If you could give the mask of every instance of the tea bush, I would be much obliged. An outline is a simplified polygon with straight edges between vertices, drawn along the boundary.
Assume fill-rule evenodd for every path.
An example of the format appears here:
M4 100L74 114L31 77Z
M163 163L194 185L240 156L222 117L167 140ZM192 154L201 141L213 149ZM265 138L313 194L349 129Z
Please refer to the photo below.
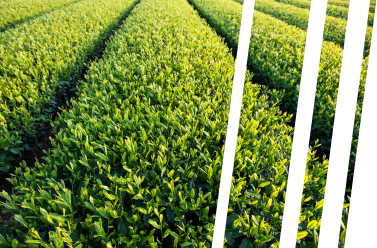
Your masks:
M13 29L9 29L0 34L0 173L9 173L12 159L21 155L23 151L30 149L28 142L42 131L43 125L51 114L56 109L59 99L66 94L66 90L73 89L81 77L87 61L100 52L99 48L113 29L117 26L119 22L138 0L84 0L78 3L59 9L19 25Z
M250 45L249 66L255 74L256 82L266 84L285 93L282 106L288 112L295 114L300 81L306 36L305 32L262 13L255 11ZM328 153L330 148L334 114L335 113L337 90L340 74L342 54L343 50L331 42L323 42L314 110L311 138L311 145L314 146L314 142L317 138L323 146L319 147L323 152ZM211 0L190 0L221 36L227 37L228 45L236 49L238 40L238 33L234 31L239 29L242 10L242 6L235 2L223 0L215 2ZM347 185L351 185L352 180L362 106L367 68L369 58L365 57L362 67L360 85L355 117L355 121L350 161L350 171Z
M270 15L287 23L291 25L294 25L306 31L308 26L309 14L309 10L296 7L292 5L280 3L273 0L257 0L255 4L255 9L266 14ZM346 31L347 21L336 17L328 16L326 18L323 36L324 40L331 41L343 47L344 45L345 35ZM366 33L366 38L364 50L364 57L369 55L371 39L372 35L372 28L368 26Z
M77 0L17 0L13 1L0 1L0 13L1 17L0 22L0 32L5 30L26 19L47 11L72 3L79 1Z
M310 7L311 1L307 0L275 0L278 2L282 2L294 5L298 7L303 8L309 9ZM350 1L348 0L347 1L341 0L327 0L327 7L330 6L337 6L341 7L346 8L348 9L350 6ZM369 1L369 13L375 13L376 11L376 5L375 1ZM327 9L335 9L331 7L330 8L326 8L326 12L327 14ZM243 1L241 0L236 0L239 1Z
M0 193L7 201L2 204L2 208L11 213L13 217L7 227L2 229L0 239L3 247L26 244L50 247L156 247L210 247L212 237L218 191L234 69L234 60L227 46L185 0L142 0L131 13L121 27L109 41L102 59L93 63L78 89L79 98L71 101L69 110L65 109L53 125L56 138L53 142L54 149L48 153L45 165L37 162L35 168L28 168L25 164L17 168L10 181L14 184L14 194ZM244 243L251 240L272 244L278 241L271 235L279 232L291 145L292 128L287 125L291 117L281 112L277 106L282 94L251 83L251 75L247 74L238 144L236 166L230 206L233 210L232 225L239 223L232 235L235 243L238 238ZM246 226L241 226L248 214L253 214L252 220L260 221L261 232L249 234ZM327 165L316 162L313 154L307 163L325 169ZM251 197L256 209L244 209ZM303 213L303 224L308 221L307 213ZM320 182L309 173L317 186ZM228 244L233 242L227 233ZM272 210L264 217L265 213L271 206ZM271 212L275 214L273 220L269 218ZM317 215L309 219L318 219Z

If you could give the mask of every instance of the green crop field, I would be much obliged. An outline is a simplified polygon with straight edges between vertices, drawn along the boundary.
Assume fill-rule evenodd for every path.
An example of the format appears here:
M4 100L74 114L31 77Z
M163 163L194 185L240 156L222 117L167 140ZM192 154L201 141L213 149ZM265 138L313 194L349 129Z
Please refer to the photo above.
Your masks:
M101 247L210 248L212 242L227 128L243 4L241 0L0 0L0 175L2 182L0 186L0 247L92 248ZM258 248L279 246L294 127L293 121L297 105L308 23L310 0L256 0L248 60L224 243L224 247ZM297 241L297 247L317 247L320 227L328 164L327 156L330 148L343 50L349 1L329 0L315 103L310 147L308 155ZM352 182L352 177L372 31L369 19L365 44L348 182ZM344 247L350 197L345 198L339 247ZM371 5L369 17L373 19L375 1Z

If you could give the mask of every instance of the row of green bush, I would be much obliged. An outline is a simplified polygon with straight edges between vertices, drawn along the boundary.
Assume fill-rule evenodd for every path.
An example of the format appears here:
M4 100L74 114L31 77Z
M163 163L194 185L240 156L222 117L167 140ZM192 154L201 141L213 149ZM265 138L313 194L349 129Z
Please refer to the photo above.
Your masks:
M348 8L349 6L350 1L349 0L345 1L343 0L329 0L328 2L329 4L339 6ZM375 2L375 0L371 0L370 3L370 7L369 12L371 13L375 13L376 0Z
M254 81L265 84L284 92L282 107L294 113L296 108L305 44L306 32L255 10L250 45L249 66L255 74ZM324 42L322 49L312 131L312 135L324 143L325 150L329 151L336 100L336 95L339 79L341 62L343 50L331 42ZM318 240L318 230L320 223L320 208L325 188L326 162L308 166L306 182L304 191L301 220L306 220L312 224L304 226L308 222L301 222L299 226L299 237L307 235L312 239L300 242L301 247L315 247ZM228 43L233 49L237 49L238 37L238 32L241 20L242 6L234 1L226 0L189 0L216 30L220 34L226 38ZM353 146L353 153L356 149L358 126L360 119L363 94L368 57L363 63L359 101L357 108ZM340 240L344 244L346 226L343 222ZM348 209L344 208L343 221L347 219ZM271 169L271 166L266 166L265 169ZM238 201L231 198L232 203ZM237 173L237 165L234 172ZM260 152L255 156L260 156ZM242 159L239 163L242 165Z
M289 24L294 25L306 31L307 31L309 18L309 10L303 10L303 9L269 0L265 0L261 1L255 1L254 8L257 10L275 17ZM325 40L331 41L344 47L347 26L347 22L326 15L324 26L323 36ZM354 134L351 142L352 142L349 164L350 171L348 179L349 179L348 183L352 183L353 171L355 167L357 150L357 143L360 130L361 113L362 111L364 91L364 86L358 89L361 90L359 99L355 109L356 113L353 126ZM372 38L372 28L367 27L366 35L364 43L364 55L369 55ZM369 63L369 57L367 57L363 63L361 70L361 79L360 77L361 85L365 83L368 68L367 67ZM327 70L340 71L341 66L334 69L330 67ZM337 81L341 75L337 73ZM234 0L237 2L243 2L243 0ZM328 71L326 75L330 75ZM321 141L325 143L323 139Z
M14 194L1 193L7 200L1 207L12 213L13 219L0 232L1 247L22 246L29 243L31 247L119 247L210 247L216 208L234 68L234 60L227 46L185 0L142 0L107 44L103 58L92 65L78 89L78 96L53 124L56 138L44 164L36 163L36 168L29 168L24 164L16 169L10 180L14 186ZM277 105L282 94L251 83L251 75L247 74L240 125L235 170L230 207L232 214L228 220L226 238L227 246L242 247L251 242L277 247L280 232L291 145L292 128L287 125L291 117L281 112ZM311 152L308 162L306 189L311 194L305 198L310 207L302 213L300 226L301 244L315 241L320 200L327 163L319 163Z
M346 7L334 5L329 5L329 3L326 7L326 20L337 20L333 18L328 18L330 17L334 17L339 18L344 19L347 27L349 8L350 7ZM300 0L274 0L275 2L279 2L291 5L300 8L307 9L309 13L311 2L312 1ZM373 28L375 15L374 11L373 14L370 9L368 13L367 23L365 23L369 26ZM339 25L340 24L332 24L333 29L337 29ZM233 0L242 4L244 3L244 0ZM306 23L306 21L304 21L304 26ZM259 2L264 2L263 0ZM339 22L340 20L336 21ZM257 2L256 0L255 3ZM332 23L327 23L330 24ZM325 27L326 29L326 24Z
M339 6L335 6L330 4L327 7L327 15L347 20L348 14L348 8ZM301 8L310 9L310 0L274 0L276 1L285 3L293 5ZM374 16L374 12L368 14L368 26L373 27Z
M298 28L256 10L254 16L250 45L248 65L257 78L256 82L267 85L284 92L283 105L283 109L293 114L296 112L303 60L305 50L306 32ZM324 151L329 151L331 140L331 136L336 104L337 91L340 74L343 49L339 46L331 42L323 41L315 103L313 119L312 134L313 140L311 145L314 145L314 140L319 139ZM195 0L194 3L202 14L221 36L225 37L230 47L235 50L237 49L240 23L242 12L242 5L233 1L225 0L231 6L220 8L210 0ZM363 69L361 73L361 83L355 128L357 129L359 120L367 67L368 56L363 62Z
M287 4L277 2L273 0L257 0L255 3L255 9L259 11L277 18L287 23L298 27L306 31L308 26L309 14L309 9L304 9ZM328 15L326 18L323 36L324 40L331 41L343 47L344 45L347 23L347 21L340 18L333 17ZM371 39L372 35L372 28L368 26L366 33L366 38L364 50L364 57L369 55Z
M0 33L0 173L8 173L11 169L12 161L22 155L24 151L30 150L29 142L33 140L35 136L43 132L43 126L65 96L71 90L75 90L75 86L82 75L86 62L91 60L94 55L99 54L104 41L121 20L125 14L129 12L133 6L138 0L84 0L79 2L43 15Z
M337 17L343 19L347 21L349 8L345 7L330 5L328 5L327 8L327 15L334 16L332 17ZM367 25L371 27L373 27L374 15L374 10L373 12L370 10L374 8L372 6L369 10L368 17Z
M0 23L0 32L1 32L14 25L26 19L47 11L51 11L52 9L60 7L71 3L79 1L77 0L16 0L12 1L0 1L0 16L1 14Z

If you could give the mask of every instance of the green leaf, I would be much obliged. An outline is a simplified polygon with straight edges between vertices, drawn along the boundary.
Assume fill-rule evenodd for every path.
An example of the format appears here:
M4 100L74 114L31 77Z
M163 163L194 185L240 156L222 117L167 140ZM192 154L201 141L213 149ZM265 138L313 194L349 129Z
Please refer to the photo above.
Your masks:
M184 242L181 247L185 247L193 244L189 242Z
M258 231L258 226L254 225L253 225L250 230L251 231L249 231L251 235L253 235L257 233Z
M101 159L105 161L110 161L108 159L104 154L100 153L95 153L95 155L99 157Z
M134 209L137 210L143 214L147 214L149 212L147 210L141 207L138 207Z
M101 237L106 237L106 233L102 225L102 223L101 218L99 222L95 222L94 225L95 229L97 233L98 234L94 236L96 237L98 236Z
M274 239L274 236L270 235L264 235L266 236L261 235L259 239L260 241L260 243L264 243L268 242L273 239Z
M132 199L139 200L144 200L144 197L140 194L135 195Z
M13 148L9 150L12 152L12 153L17 155L20 154L20 149Z
M262 188L270 184L270 182L264 182L262 183L257 187Z
M5 238L0 234L0 244L4 244L9 246L12 245L8 242L7 242Z
M66 220L67 219L63 216L55 213L50 213L49 216L53 219L57 220L59 222L65 222Z
M231 247L235 247L236 245L235 241L231 234L230 234L226 232L225 235L226 243L230 245Z
M25 243L34 244L41 244L46 243L42 240L25 240Z
M18 240L17 239L13 239L12 242L12 248L18 248L19 246Z
M308 232L304 231L300 231L302 232L298 232L297 235L297 240L299 240L307 236Z
M340 240L342 245L344 246L345 245L345 241L346 233L347 230L343 230L340 236Z
M324 203L324 199L322 199L322 200L316 203L315 209L317 209L317 210L322 208Z
M50 223L50 224L54 224L53 220L51 218L46 210L42 208L40 208L40 211L44 219Z
M30 151L31 149L29 145L30 144L24 144L24 147L26 151Z
M168 228L164 233L162 237L162 238L166 238L171 232L170 228L169 230Z
M96 208L91 204L87 202L84 202L85 207L86 206L93 211L96 211Z
M110 200L115 200L119 198L117 197L116 196L112 194L108 194L107 192L104 192L105 197L109 199Z
M175 220L175 215L173 211L172 212L171 208L167 208L166 210L167 218L170 223L174 224Z
M314 229L316 229L318 222L315 220L313 220L309 222L307 226L308 231L309 230Z
M97 209L97 210L100 214L102 216L105 218L109 218L109 216L107 212L105 210L101 209Z
M247 238L244 238L241 242L240 246L238 247L241 248L252 248L252 240Z
M150 219L149 221L148 219L148 223L149 223L157 229L161 229L160 225L158 225L156 221Z
M257 219L253 214L251 218L253 224L257 226L259 226L259 223Z
M23 225L28 228L28 225L27 224L21 215L17 215L16 213L15 218L15 220L19 222Z
M173 236L175 238L179 239L180 237L176 232L172 231L171 230L170 235Z

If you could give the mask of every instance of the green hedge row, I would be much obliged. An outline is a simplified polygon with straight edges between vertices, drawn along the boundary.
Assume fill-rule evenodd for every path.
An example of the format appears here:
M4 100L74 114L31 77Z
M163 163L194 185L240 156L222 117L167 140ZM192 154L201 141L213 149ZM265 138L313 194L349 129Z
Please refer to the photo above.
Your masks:
M326 14L329 15L336 15L339 10L334 6L342 7L346 9L348 9L344 11L348 11L350 6L350 2L349 1L335 0L329 0L327 1ZM307 0L276 0L274 1L281 2L291 4L301 8L310 9L311 1ZM376 6L370 3L369 5L368 24L369 22L369 16L374 19L374 17L376 10ZM344 12L343 10L343 15L345 15Z
M249 64L255 74L254 82L261 82L282 91L285 91L282 106L294 113L296 108L304 52L306 33L301 30L255 10L250 47ZM336 100L336 95L340 73L340 66L343 50L331 42L324 42L322 50L312 130L312 135L320 140L325 150L329 150ZM318 228L320 224L320 212L325 186L325 177L327 169L325 160L324 164L308 165L308 175L304 191L301 220L298 238L307 236L311 239L305 239L299 243L300 247L315 247L318 240ZM216 30L220 34L226 38L228 43L232 48L236 50L238 39L238 32L241 20L242 6L234 1L224 0L189 0ZM363 63L359 101L357 108L353 146L353 159L355 156L358 130L361 113L361 109L368 57ZM340 240L344 246L345 224L342 228ZM343 218L347 217L348 209L344 208ZM231 202L238 202L232 198ZM311 202L312 198L316 200ZM255 229L249 231L255 232Z
M7 173L11 168L11 162L31 147L27 143L43 131L43 126L52 112L56 110L57 105L61 98L66 94L68 89L73 89L81 77L87 61L100 52L100 48L111 31L117 26L119 22L138 0L85 0L54 11L19 25L13 29L9 29L0 34L0 173Z
M50 11L53 9L72 3L79 1L77 0L17 0L13 1L0 1L0 32L1 32L14 25L21 22L26 19L34 16L44 12Z
M349 0L348 1L338 0L330 0L327 2L331 5L333 5L349 8ZM371 13L375 13L375 8L376 2L372 0L371 2L370 0L370 7L369 12Z
M306 31L308 26L309 14L309 10L296 7L292 5L277 2L273 0L257 0L255 4L255 9L259 11L277 18L287 23L298 27ZM347 21L342 19L330 16L326 17L324 32L323 36L324 40L331 41L343 47L344 45ZM372 35L372 28L368 26L366 33L366 38L364 50L364 57L369 55L371 39Z
M343 7L339 6L328 5L327 10L327 15L334 16L332 17L337 17L342 19L347 20L348 16L348 8ZM368 14L368 18L367 25L371 27L373 27L374 16L374 12Z
M12 213L11 223L0 231L2 247L8 247L12 245L37 244L47 247L97 247L210 247L216 207L234 70L234 60L227 46L185 0L142 0L107 44L103 58L92 65L78 89L79 95L54 123L54 149L48 153L45 164L36 163L36 168L29 168L24 164L16 169L10 180L14 185L14 194L0 193L7 200L1 207ZM227 243L241 246L251 241L276 246L280 228L291 146L292 128L287 125L291 117L282 113L276 105L280 100L282 94L251 83L251 75L247 74L237 150L236 169L238 177L234 177L230 207L234 211L227 224L238 226L227 231ZM320 186L328 163L319 164L312 154L308 162L307 188ZM301 227L308 240L315 238L315 233L308 224L318 217L315 208L303 213ZM251 234L243 223L250 214L253 223L257 220L261 229ZM308 200L320 208L320 202L311 190L312 198Z
M348 8L345 7L330 5L330 3L327 7L327 15L347 20L348 14ZM276 0L274 1L290 4L301 8L310 9L310 0ZM374 15L374 11L373 13L369 13L368 18L368 26L373 27Z
M282 106L284 110L294 114L296 112L299 89L305 46L306 32L268 15L255 10L250 44L248 65L254 73L258 83L266 84L281 91L285 91ZM315 139L319 139L323 150L329 151L334 116L335 112L337 92L340 74L342 56L343 52L342 48L332 42L323 41L322 50L313 119L312 135ZM242 12L242 5L233 1L227 0L220 1L228 7L221 7L212 0L190 0L197 7L199 11L215 29L219 34L226 38L229 45L233 49L237 49L240 23ZM368 57L363 62L363 68L361 78L358 112L356 116L356 121L355 128L358 129L360 113L360 105L362 101L366 74Z

